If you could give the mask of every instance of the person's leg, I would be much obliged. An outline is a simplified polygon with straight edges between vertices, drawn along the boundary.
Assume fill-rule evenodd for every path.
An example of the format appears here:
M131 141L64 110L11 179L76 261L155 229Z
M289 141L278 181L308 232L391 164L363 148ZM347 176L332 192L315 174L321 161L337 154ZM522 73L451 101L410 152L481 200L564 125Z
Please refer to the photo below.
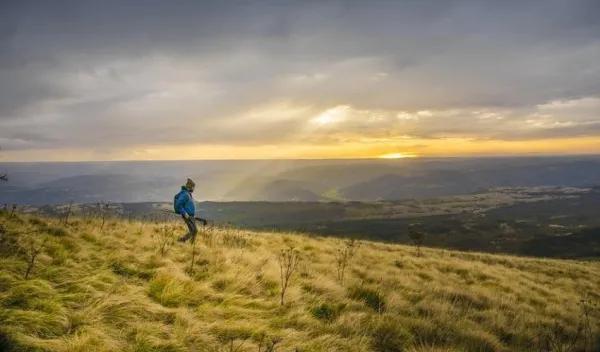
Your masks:
M182 218L186 225L188 229L188 232L183 236L178 239L180 242L184 242L193 237L191 236L194 236L195 238L196 230L193 218L191 218L191 217L187 219L182 216Z

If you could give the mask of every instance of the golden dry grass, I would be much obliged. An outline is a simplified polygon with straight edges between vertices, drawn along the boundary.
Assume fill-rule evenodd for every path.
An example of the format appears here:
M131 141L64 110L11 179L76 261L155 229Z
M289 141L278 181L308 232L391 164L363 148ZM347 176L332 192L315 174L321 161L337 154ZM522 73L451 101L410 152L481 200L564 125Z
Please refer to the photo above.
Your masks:
M110 219L101 231L98 219L75 218L68 227L60 225L56 219L19 215L12 218L0 213L3 229L0 256L0 350L13 351L377 351L591 351L599 349L600 321L600 263L537 259L432 249L425 248L421 257L409 246L362 242L350 262L343 285L337 278L336 255L345 244L341 239L218 228L204 229L197 239L194 269L190 272L191 244L176 244L160 255L159 234L176 235L184 228L178 224L147 224ZM279 302L280 284L278 256L281 249L294 247L301 257L282 306ZM27 281L22 277L28 266L22 249L29 235L47 239Z

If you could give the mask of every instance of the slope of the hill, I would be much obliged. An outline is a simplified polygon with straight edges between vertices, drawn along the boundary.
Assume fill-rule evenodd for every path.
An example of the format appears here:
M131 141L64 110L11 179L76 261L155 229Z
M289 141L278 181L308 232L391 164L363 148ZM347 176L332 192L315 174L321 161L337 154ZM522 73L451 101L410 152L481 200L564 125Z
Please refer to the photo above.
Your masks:
M170 247L171 239L183 230L180 224L162 223L146 224L109 219L77 218L64 225L53 219L2 213L0 219L0 351L475 351L595 351L599 348L600 320L600 263L536 259L442 250L424 249L420 255L414 247L365 242L352 246L342 240L289 234L262 233L223 228L204 229L194 245L177 243ZM281 253L300 258L297 267L291 272L289 285L281 305ZM347 252L354 252L348 258L344 279L340 280L339 269Z

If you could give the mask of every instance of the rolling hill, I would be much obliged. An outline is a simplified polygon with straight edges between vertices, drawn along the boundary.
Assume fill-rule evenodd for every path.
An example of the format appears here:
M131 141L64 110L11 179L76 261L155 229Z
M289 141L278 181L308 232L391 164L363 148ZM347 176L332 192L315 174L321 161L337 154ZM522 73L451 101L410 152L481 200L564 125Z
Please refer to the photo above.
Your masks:
M419 351L596 351L600 346L600 262L541 259L424 248L364 241L360 242L306 235L238 230L225 227L202 228L195 245L171 242L183 229L180 223L130 221L92 217L77 217L67 220L1 212L0 222L0 351ZM282 297L282 268L285 277L289 274L287 289Z

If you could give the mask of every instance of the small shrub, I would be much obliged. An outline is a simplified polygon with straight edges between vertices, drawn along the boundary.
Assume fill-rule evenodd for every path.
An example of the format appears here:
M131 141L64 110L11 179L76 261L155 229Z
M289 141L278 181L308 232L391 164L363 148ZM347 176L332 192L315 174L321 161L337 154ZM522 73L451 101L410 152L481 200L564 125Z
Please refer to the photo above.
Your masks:
M417 230L413 227L414 228L411 228L408 235L410 239L415 246L417 251L417 256L422 256L421 248L424 243L425 237L425 233Z
M27 262L27 267L25 272L23 275L24 279L28 279L34 268L36 260L41 253L45 249L48 238L47 236L38 236L34 233L28 233L21 236L20 241L21 252L25 255Z
M282 341L282 337L272 336L268 336L264 333L260 333L256 336L254 336L254 340L257 342L258 346L258 352L275 352L277 344L278 344Z
M157 250L163 257L170 249L174 244L176 239L175 230L173 226L165 224L165 225L161 226L157 228L154 228L154 232L152 236L154 242Z
M383 294L380 290L362 286L354 286L349 289L349 297L354 300L361 301L366 305L376 311L380 313L384 311L386 306L385 298Z
M335 258L336 258L337 280L342 284L344 283L345 273L347 268L355 254L358 248L359 244L355 239L351 239L346 241L343 247L338 249Z
M290 247L286 249L282 249L278 258L280 270L280 282L281 286L280 299L280 304L284 306L284 297L292 276L298 265L300 258L298 251L294 247Z

